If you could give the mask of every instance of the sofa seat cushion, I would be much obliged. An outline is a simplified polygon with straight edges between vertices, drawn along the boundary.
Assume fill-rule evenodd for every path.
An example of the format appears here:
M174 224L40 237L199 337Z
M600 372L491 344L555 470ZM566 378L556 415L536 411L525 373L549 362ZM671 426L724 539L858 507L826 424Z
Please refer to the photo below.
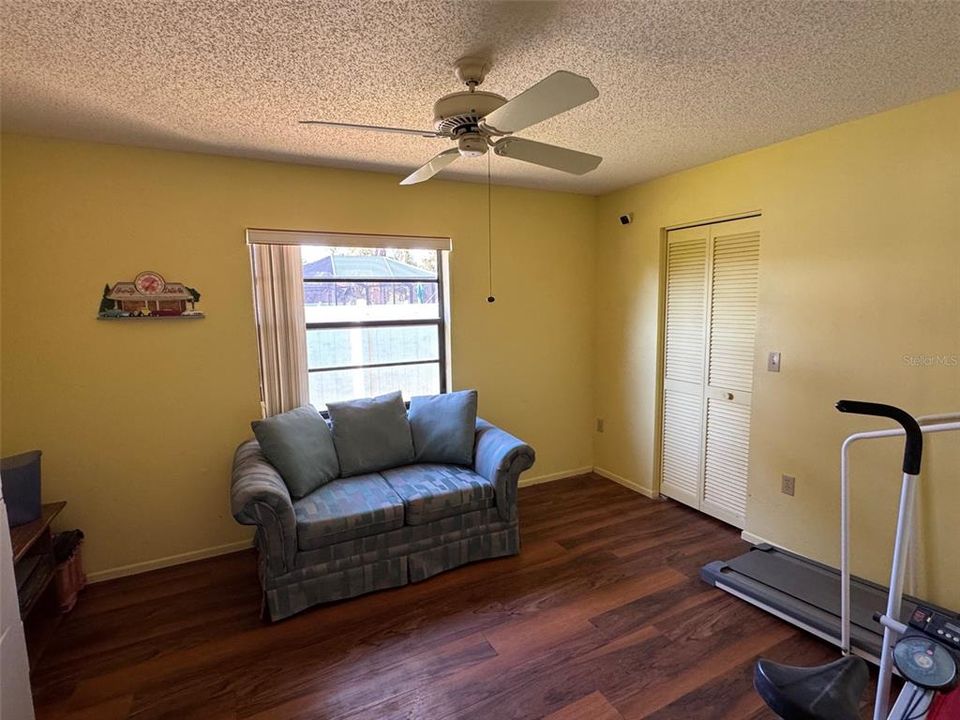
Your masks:
M293 504L297 523L298 546L301 551L312 550L348 540L379 534L403 526L404 522L404 502L379 474L369 474L335 480L322 486Z
M467 468L453 465L433 464L417 464L381 471L383 476L403 502L406 525L419 525L443 518L493 506L495 499L495 487L490 481Z

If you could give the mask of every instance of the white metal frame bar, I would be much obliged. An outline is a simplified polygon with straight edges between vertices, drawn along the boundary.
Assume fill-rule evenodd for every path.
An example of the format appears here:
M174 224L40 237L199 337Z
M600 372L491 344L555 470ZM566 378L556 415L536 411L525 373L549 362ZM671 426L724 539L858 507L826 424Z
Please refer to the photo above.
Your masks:
M887 720L924 720L931 705L936 691L925 689L908 682L904 686L891 710Z
M884 634L874 714L874 720L883 720L887 715L888 698L893 669L892 654L893 646L904 628L899 622L908 547L912 535L917 475L903 473L900 501L886 612L881 621L884 627ZM850 654L850 588L851 580L850 555L849 448L860 440L902 436L907 433L903 427L891 429L856 433L846 438L841 447L841 648L844 654ZM927 434L960 430L960 412L917 417L922 434ZM900 706L899 700L893 711Z

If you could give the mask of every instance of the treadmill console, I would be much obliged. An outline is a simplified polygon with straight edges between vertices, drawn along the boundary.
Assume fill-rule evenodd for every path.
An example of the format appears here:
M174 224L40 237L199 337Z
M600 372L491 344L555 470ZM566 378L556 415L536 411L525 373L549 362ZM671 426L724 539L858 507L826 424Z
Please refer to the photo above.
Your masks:
M960 658L960 618L921 605L916 607L909 620L909 630L898 639L893 649L893 660L897 669L903 677L921 688L938 691L946 691L956 686L958 679L958 662Z
M917 606L909 621L909 626L923 633L940 641L945 645L956 650L960 650L960 618L943 613L924 606Z

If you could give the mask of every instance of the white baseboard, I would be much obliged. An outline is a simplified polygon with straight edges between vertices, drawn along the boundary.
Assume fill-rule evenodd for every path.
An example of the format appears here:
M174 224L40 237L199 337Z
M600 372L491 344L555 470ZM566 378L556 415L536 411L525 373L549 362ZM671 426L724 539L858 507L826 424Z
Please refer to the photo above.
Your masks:
M109 569L88 574L87 581L91 584L177 565L239 551L252 547L252 539L220 545L180 554L132 564Z
M524 487L541 484L576 476L587 474L593 471L593 466L588 466L577 468L539 476L521 478L518 483L518 487Z
M654 498L654 494L651 489L643 486L635 482L604 469L599 467L594 467L593 472L602 477L617 483L625 487L649 498Z

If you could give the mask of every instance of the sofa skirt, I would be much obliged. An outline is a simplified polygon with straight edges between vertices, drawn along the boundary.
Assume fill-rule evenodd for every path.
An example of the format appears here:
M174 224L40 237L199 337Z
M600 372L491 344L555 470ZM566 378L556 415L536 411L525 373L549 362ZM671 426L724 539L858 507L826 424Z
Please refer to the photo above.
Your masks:
M272 580L263 591L269 618L275 621L289 617L317 604L338 601L368 593L421 581L447 570L472 562L517 554L520 548L519 527L515 522L504 528L448 540L429 548L370 562L363 563L360 556L356 558L361 564L321 574L312 574L301 570Z
M419 582L447 570L475 561L517 554L519 550L519 532L517 526L509 529L467 538L447 543L428 550L410 554L407 558L408 575L410 582Z

